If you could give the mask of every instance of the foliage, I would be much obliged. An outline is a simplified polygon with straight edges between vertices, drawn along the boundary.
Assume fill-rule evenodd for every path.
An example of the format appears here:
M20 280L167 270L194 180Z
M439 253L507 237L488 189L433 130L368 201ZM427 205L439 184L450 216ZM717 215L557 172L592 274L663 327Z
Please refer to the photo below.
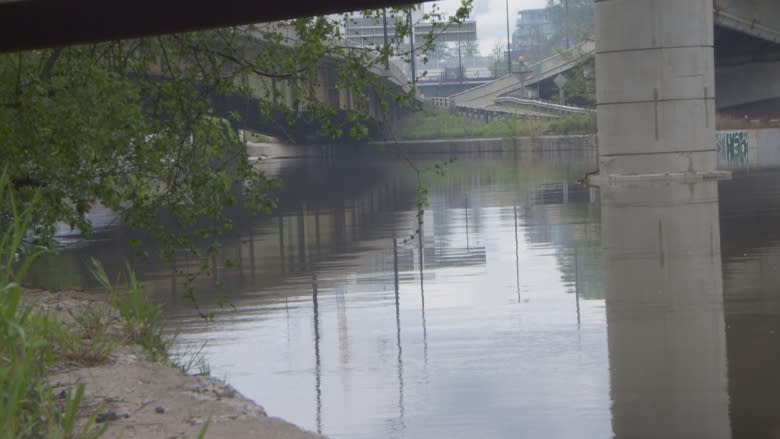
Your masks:
M499 77L508 74L508 69L506 57L506 43L499 40L495 40L491 53L493 60L489 67L491 72L494 77Z
M462 52L463 56L468 57L475 57L480 55L480 53L478 41L474 40L463 42L462 47Z
M597 121L595 112L582 113L572 114L556 120L550 121L547 125L546 132L549 134L562 135L593 134L597 132Z
M412 55L393 46L352 47L343 40L342 25L353 13L340 16L312 17L274 23L0 55L0 155L9 172L10 188L21 206L34 206L29 218L35 242L51 247L55 223L62 222L87 234L92 230L88 212L98 204L120 213L123 221L131 227L151 230L168 257L177 249L186 249L197 255L216 249L218 233L232 226L224 208L238 204L260 213L273 209L278 182L249 162L245 146L235 130L260 125L289 138L296 126L315 125L327 137L365 137L374 121L367 110L374 102L381 110L411 102L415 93L392 89L374 71L392 57ZM435 7L422 18L443 23L434 34L468 16L471 0L465 0L454 17L447 17ZM351 108L337 108L330 93L351 92ZM402 20L395 25L395 39L401 39L411 31L410 23ZM336 87L324 93L317 89L324 77L333 73ZM436 35L430 35L417 45L422 54L431 48ZM173 230L162 228L161 214L172 218L177 227ZM413 6L389 10L391 14L411 16ZM367 17L380 17L381 9L357 13ZM0 224L8 215L8 206L0 206Z
M428 56L429 60L439 62L444 61L452 56L457 56L456 48L454 52L452 45L445 42L436 42L433 46L432 50Z
M0 388L2 392L0 399L0 430L3 438L84 438L99 437L105 429L95 429L91 418L80 432L75 427L75 420L84 392L83 384L62 395L55 395L43 376L53 356L50 342L41 336L41 327L46 325L45 320L33 314L31 307L22 305L20 284L27 268L38 254L34 253L19 260L19 251L34 210L34 203L20 210L11 191L8 177L4 172L0 177L0 198L10 211L0 238Z
M32 204L20 210L14 196L7 173L0 175L0 199L10 212L0 236L0 390L0 437L12 439L42 438L61 439L88 439L101 437L108 426L96 427L94 414L80 428L76 428L76 422L85 392L84 384L55 395L45 375L54 361L65 361L88 365L104 362L116 347L122 344L139 344L151 359L171 364L167 350L171 340L163 337L160 321L160 308L144 297L132 271L128 270L131 289L126 292L119 292L110 287L107 276L98 263L94 263L94 274L110 289L113 306L90 305L78 311L68 310L74 321L70 324L61 323L23 303L21 283L28 268L40 252L21 256L20 249L38 200L35 196ZM181 354L176 360L199 366L202 372L208 372L199 351L188 360ZM112 324L117 320L123 330L118 333L112 332Z
M122 325L123 343L137 344L142 347L150 360L167 364L169 363L169 349L173 341L164 337L163 330L160 320L162 310L160 306L150 301L144 294L141 286L131 268L127 266L128 284L126 291L116 291L99 261L92 259L92 273L109 295L111 305L118 311Z
M564 86L566 102L567 105L573 105L583 107L595 107L596 103L595 64L595 55L590 55L585 60L565 74L567 81ZM554 99L558 99L557 95Z
M594 30L594 0L548 0L546 10L547 18L552 24L555 31L551 38L547 41L547 53L551 55L557 49L566 49L572 47L582 41L592 39Z

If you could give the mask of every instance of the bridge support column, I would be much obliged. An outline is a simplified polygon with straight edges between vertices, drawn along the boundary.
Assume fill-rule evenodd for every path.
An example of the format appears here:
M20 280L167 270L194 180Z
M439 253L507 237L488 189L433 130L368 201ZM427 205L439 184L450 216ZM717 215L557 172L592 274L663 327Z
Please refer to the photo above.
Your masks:
M595 183L624 178L648 178L707 175L716 169L714 94L713 11L712 0L603 0L595 2L596 22L596 53L599 157L599 175L593 178Z

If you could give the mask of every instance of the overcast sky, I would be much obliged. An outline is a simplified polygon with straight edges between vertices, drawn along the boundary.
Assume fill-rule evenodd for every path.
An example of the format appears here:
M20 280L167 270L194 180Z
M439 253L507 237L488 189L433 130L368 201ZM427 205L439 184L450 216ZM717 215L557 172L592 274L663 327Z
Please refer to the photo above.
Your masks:
M496 41L500 41L505 48L506 44L506 0L474 0L472 13L470 18L477 21L477 33L480 51L484 55L489 55L492 51ZM510 33L514 29L517 11L525 9L544 8L548 0L508 0L510 16ZM452 14L457 10L460 0L442 0L436 2L443 11ZM426 3L426 8L430 6Z

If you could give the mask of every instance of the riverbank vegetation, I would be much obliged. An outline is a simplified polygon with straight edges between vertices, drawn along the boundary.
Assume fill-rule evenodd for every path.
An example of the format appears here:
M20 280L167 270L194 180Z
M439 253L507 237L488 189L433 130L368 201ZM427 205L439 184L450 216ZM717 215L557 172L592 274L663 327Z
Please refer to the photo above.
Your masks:
M356 16L381 20L385 11L392 19L393 40L402 40L412 29L411 17L438 24L417 48L422 54L434 47L435 34L468 17L472 1L464 0L452 17L433 6L418 17L415 5L246 26L4 54L0 54L0 163L8 165L10 186L20 206L28 206L34 195L41 199L31 217L31 239L49 247L58 221L88 235L92 232L88 212L98 204L119 213L123 222L133 229L146 229L168 255L180 249L199 255L218 246L218 236L233 225L225 212L234 205L264 214L274 207L279 182L249 161L245 147L236 131L248 129L271 133L286 141L292 130L308 126L321 138L340 138L363 135L376 122L367 109L373 105L383 109L412 103L414 90L388 86L381 73L390 57L409 57L402 47L384 43L356 50L343 38L344 23ZM349 95L349 109L338 103L344 98L330 94L332 89ZM177 227L164 228L160 216L170 217Z
M568 115L557 119L544 120L535 118L519 119L510 117L495 119L487 123L436 109L431 106L425 105L423 109L409 116L403 120L389 133L388 138L396 140L414 140L499 137L503 138L526 137L536 137L544 135L568 135L591 134L596 133L596 116L595 112Z
M77 428L77 419L85 393L84 385L55 393L46 376L55 370L104 364L118 348L137 345L147 360L182 368L199 364L197 357L175 362L168 351L173 339L164 335L160 319L160 307L146 298L132 272L128 270L128 288L120 291L113 288L108 276L99 263L93 260L93 273L106 290L106 299L101 301L84 301L70 307L57 302L52 309L23 290L22 282L28 269L43 250L23 250L35 208L40 199L36 196L24 208L18 205L10 188L10 179L4 173L0 177L0 199L8 208L5 228L0 232L0 390L0 438L50 438L55 439L98 438L106 428L97 423L96 413Z

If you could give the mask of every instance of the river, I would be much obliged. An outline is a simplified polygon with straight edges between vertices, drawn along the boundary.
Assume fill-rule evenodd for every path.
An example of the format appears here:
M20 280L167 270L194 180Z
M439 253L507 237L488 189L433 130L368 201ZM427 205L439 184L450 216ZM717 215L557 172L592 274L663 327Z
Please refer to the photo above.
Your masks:
M279 208L268 218L234 211L235 226L209 267L214 276L198 279L193 288L202 312L214 312L214 321L204 321L183 296L186 288L183 274L198 264L182 253L172 262L139 258L127 244L134 234L107 218L92 241L62 235L63 251L32 271L30 280L43 286L97 287L87 268L90 255L102 260L110 272L119 272L130 260L149 293L166 302L165 323L178 334L177 350L201 350L213 376L226 379L245 395L261 403L269 413L334 438L608 438L612 437L717 438L770 438L780 430L780 289L780 160L780 137L754 135L722 137L721 165L735 170L732 179L694 183L666 182L600 189L585 187L576 181L595 167L596 151L584 144L524 153L514 148L468 153L411 154L408 159L420 170L457 156L442 175L416 172L410 163L387 152L348 149L323 155L321 149L304 149L259 164L284 181ZM430 190L420 227L415 206L419 182Z

